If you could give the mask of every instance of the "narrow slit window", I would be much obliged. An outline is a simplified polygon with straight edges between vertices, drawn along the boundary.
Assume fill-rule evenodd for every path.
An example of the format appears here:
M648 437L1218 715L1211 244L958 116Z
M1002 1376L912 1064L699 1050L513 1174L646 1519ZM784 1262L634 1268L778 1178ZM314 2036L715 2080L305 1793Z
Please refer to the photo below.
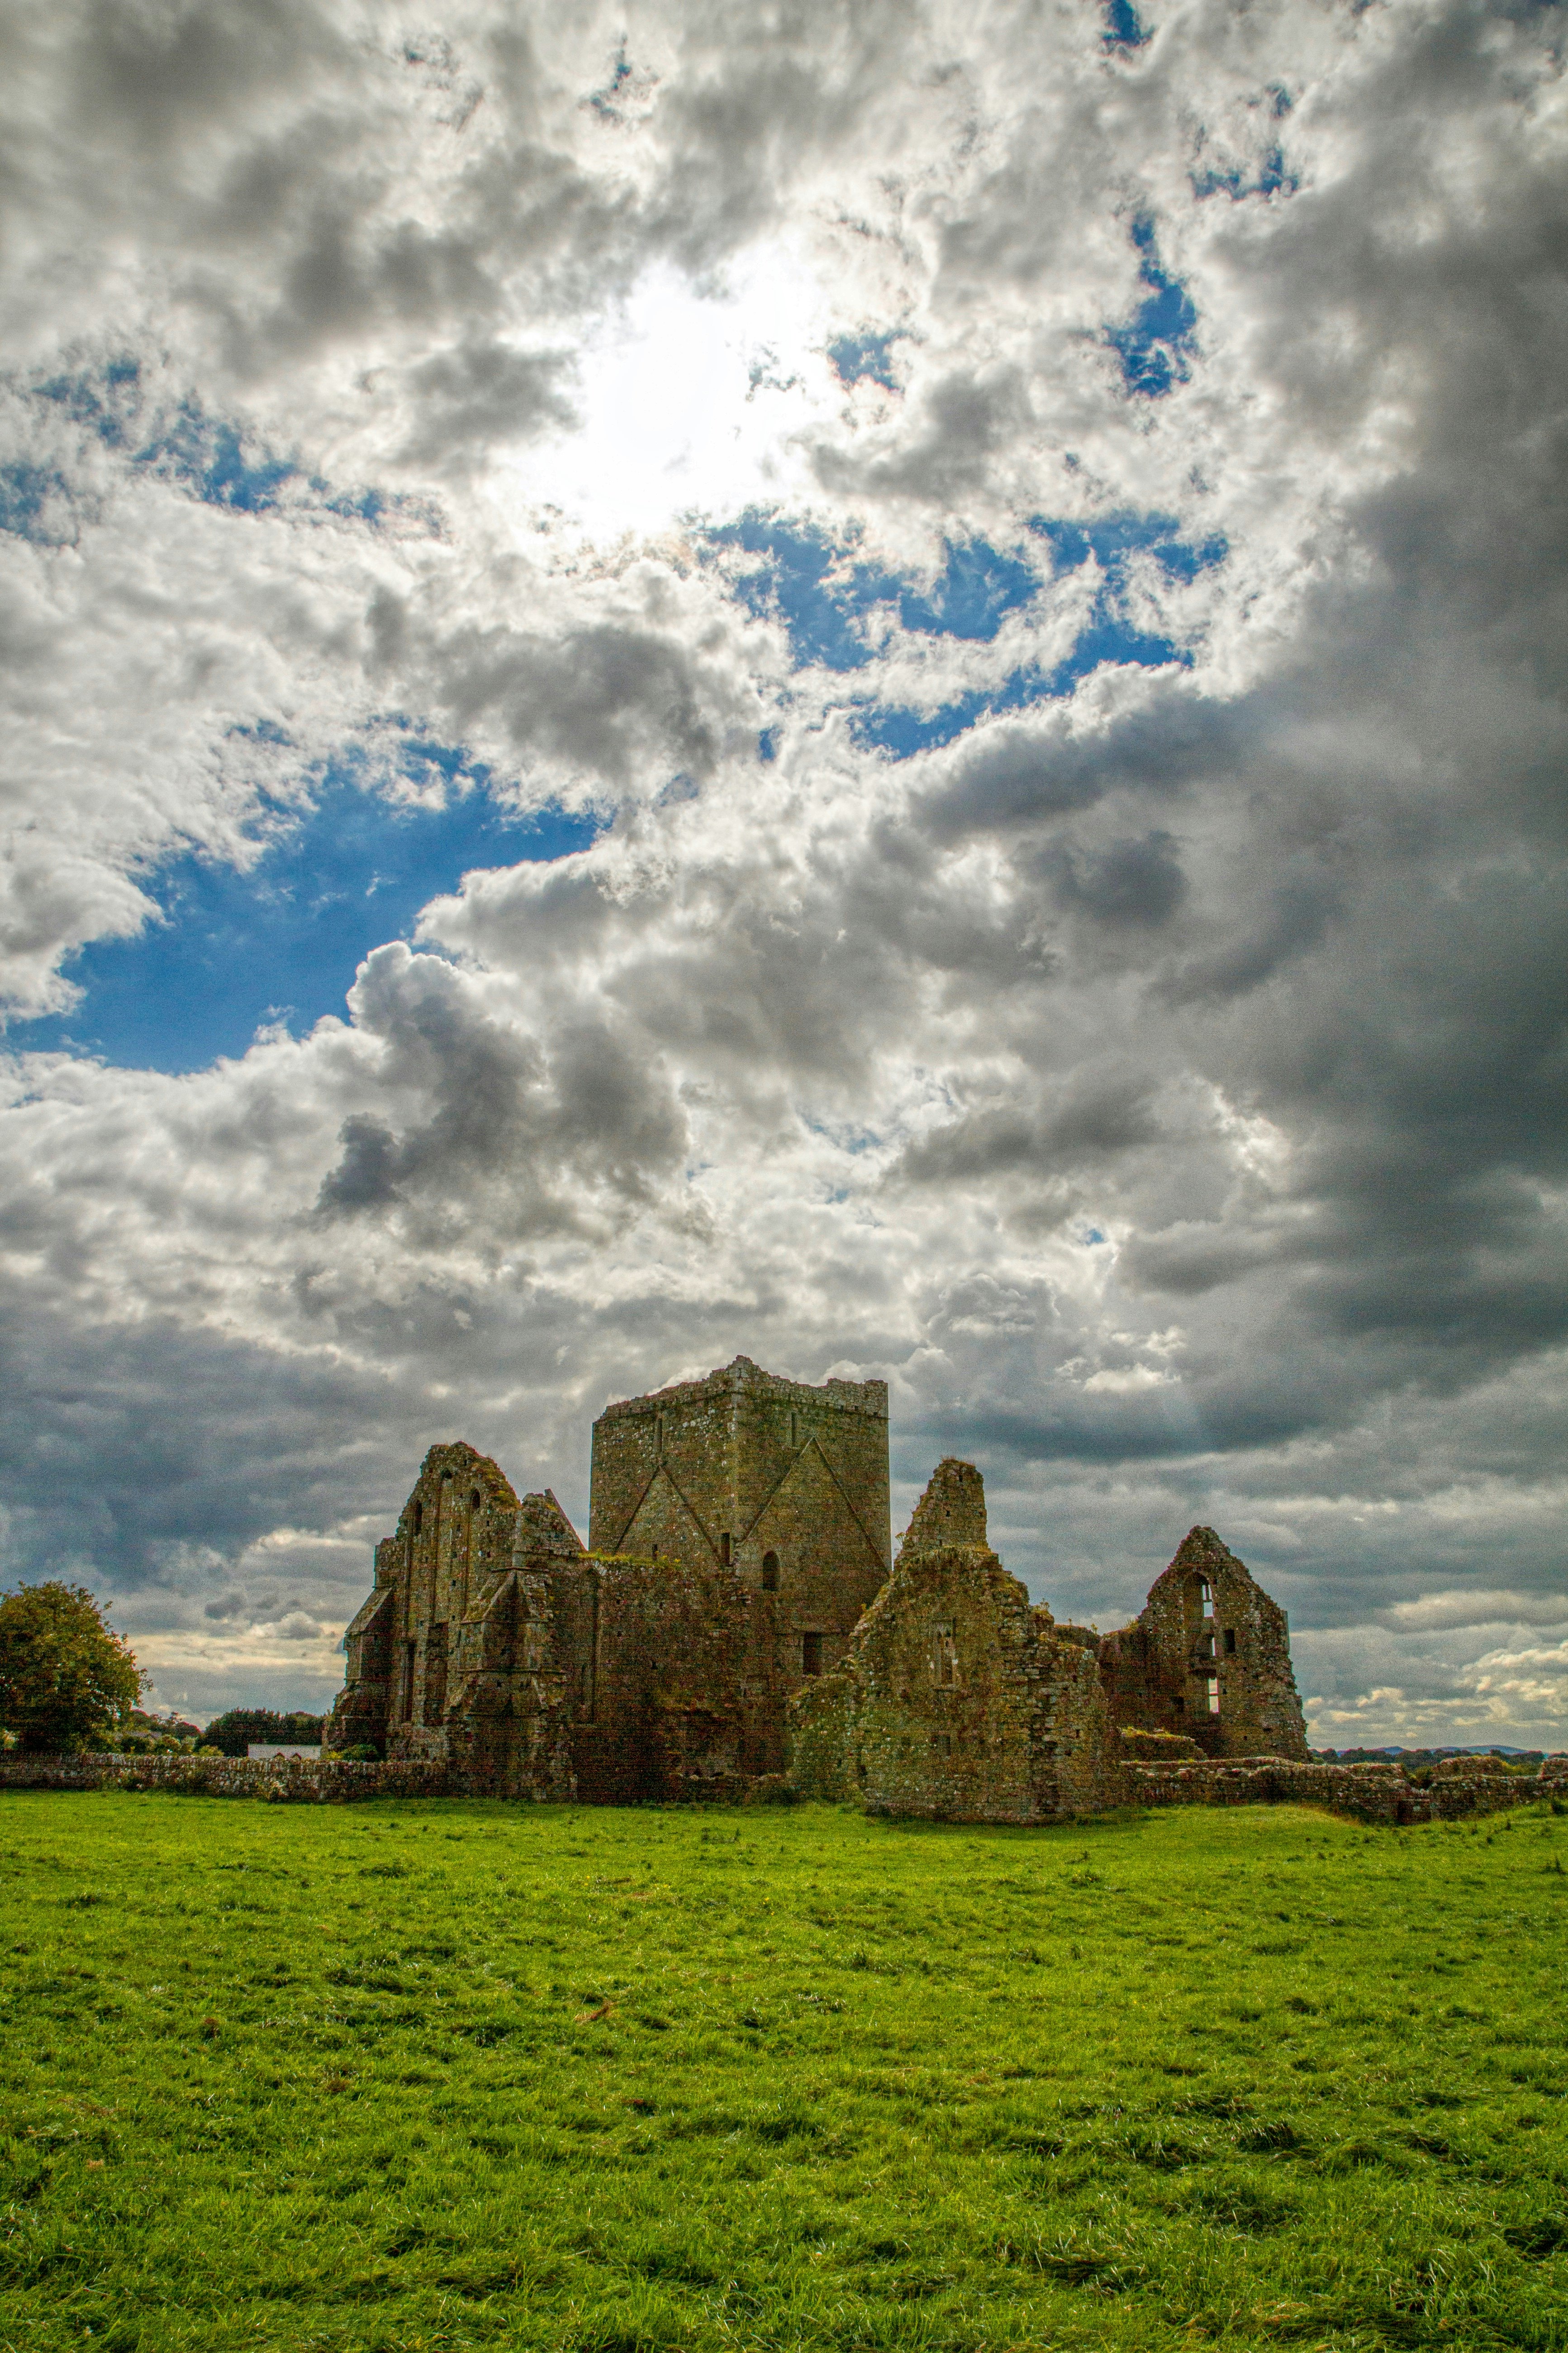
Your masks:
M806 1676L817 1676L823 1672L823 1634L819 1631L806 1631L802 1634L802 1673Z
M721 1532L720 1541L721 1560L722 1565L729 1567L732 1565L732 1554L731 1536L730 1532Z
M955 1687L958 1682L958 1665L953 1624L950 1621L937 1624L933 1630L933 1669L935 1681L940 1687Z
M414 1535L417 1535L422 1532L423 1521L423 1504L421 1501L416 1501L414 1507L413 1523Z
M1214 1614L1214 1598L1212 1585L1206 1577L1200 1580L1200 1599L1202 1613L1205 1618L1212 1618Z
M1226 1655L1235 1655L1237 1651L1237 1636L1234 1629L1226 1629L1224 1634L1224 1651Z
M764 1591L776 1592L779 1588L779 1562L777 1554L771 1550L764 1554L762 1564L762 1587Z
M481 1494L479 1489L476 1488L471 1491L469 1501L470 1509L477 1512L481 1506Z

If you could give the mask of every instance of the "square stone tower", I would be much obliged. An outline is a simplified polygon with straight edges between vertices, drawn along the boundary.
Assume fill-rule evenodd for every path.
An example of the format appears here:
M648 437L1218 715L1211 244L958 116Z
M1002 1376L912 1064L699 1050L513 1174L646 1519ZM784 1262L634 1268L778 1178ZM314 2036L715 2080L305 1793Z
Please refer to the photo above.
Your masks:
M707 1377L610 1405L593 1428L589 1546L592 1553L669 1560L694 1569L731 1568L758 1600L758 1619L768 1623L774 1672L784 1693L836 1664L856 1623L889 1573L891 1556L887 1384L834 1379L818 1388L774 1377L742 1356Z

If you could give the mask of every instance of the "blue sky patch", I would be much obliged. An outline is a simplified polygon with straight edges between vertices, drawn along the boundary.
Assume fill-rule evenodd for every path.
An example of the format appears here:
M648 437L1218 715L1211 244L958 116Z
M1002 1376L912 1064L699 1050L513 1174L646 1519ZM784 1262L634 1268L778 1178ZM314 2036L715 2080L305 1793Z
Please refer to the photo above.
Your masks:
M892 391L900 388L891 368L891 346L899 339L895 331L879 334L843 335L826 345L827 357L845 386L868 378Z
M220 1055L241 1055L263 1023L282 1019L298 1035L325 1013L342 1014L356 965L374 946L408 934L420 910L473 868L551 860L588 846L597 829L593 820L551 812L522 819L490 797L484 775L445 746L412 744L405 765L437 768L451 784L444 807L400 807L338 767L327 773L310 809L297 815L274 806L266 820L273 839L248 873L190 853L171 860L146 886L166 917L132 940L92 942L65 969L86 993L74 1013L12 1025L8 1043L20 1050L67 1048L122 1066L184 1073L206 1068Z
M1173 516L1119 513L1087 523L1037 516L1029 526L1049 547L1056 576L1073 572L1093 559L1103 577L1087 622L1068 658L1053 670L1020 668L994 691L975 691L929 714L905 707L882 706L859 712L853 725L857 739L903 757L949 743L979 719L1068 694L1080 681L1106 663L1159 667L1174 662L1189 667L1193 656L1172 638L1133 628L1126 611L1127 564L1135 554L1151 555L1168 579L1186 583L1224 561L1229 548L1217 533L1198 543L1181 539Z
M795 661L846 671L863 666L873 655L858 624L879 607L892 607L903 628L922 634L945 634L970 640L991 641L1008 612L1029 601L1040 586L1037 573L1027 564L978 541L948 546L942 569L928 590L912 578L854 558L854 541L839 545L816 527L753 509L733 523L712 528L706 536L715 547L735 547L764 560L737 579L734 591L753 616L779 617L786 628Z
M393 502L373 489L338 493L320 476L305 477L294 460L271 452L229 420L211 416L192 397L150 419L144 415L141 370L134 361L122 358L94 371L58 376L37 386L37 397L51 403L125 457L132 465L174 480L205 502L255 514L276 508L285 486L292 484L325 511L374 524ZM43 497L28 504L31 484L13 484L9 476L35 474L37 469L7 468L0 477L0 527L34 536ZM56 475L47 487L64 493L69 487Z
M1126 325L1107 329L1107 341L1119 355L1125 388L1138 396L1159 397L1168 394L1176 383L1187 381L1197 313L1183 284L1166 272L1160 262L1153 222L1143 216L1132 224L1131 238L1142 256L1139 279L1148 291Z
M1104 9L1105 29L1101 37L1102 47L1108 49L1131 50L1143 46L1150 37L1130 0L1107 0Z
M31 540L51 538L55 535L44 526L47 510L57 499L68 499L68 487L63 476L56 470L39 468L25 462L17 462L0 467L0 530Z

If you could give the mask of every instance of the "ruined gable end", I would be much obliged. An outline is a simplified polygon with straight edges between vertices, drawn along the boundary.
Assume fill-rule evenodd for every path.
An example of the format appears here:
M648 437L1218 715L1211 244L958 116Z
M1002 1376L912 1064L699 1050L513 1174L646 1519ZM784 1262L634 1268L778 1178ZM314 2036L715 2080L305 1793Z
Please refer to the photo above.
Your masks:
M463 1440L430 1447L392 1536L375 1546L375 1588L371 1600L352 1623L345 1685L323 1725L323 1743L331 1747L370 1742L384 1749L396 1746L411 1754L437 1753L433 1739L445 1717L454 1630L470 1606L509 1570L519 1497L497 1464Z
M1287 1617L1212 1528L1194 1526L1152 1589L1140 1619L1100 1643L1100 1663L1109 1704L1118 1724L1133 1729L1184 1736L1208 1756L1306 1757L1304 1719L1291 1666Z
M950 1458L939 1466L912 1515L894 1571L858 1626L837 1672L792 1704L792 1770L804 1794L856 1799L872 1811L952 1820L1031 1822L1123 1801L1124 1771L1093 1657L1081 1644L1058 1639L1047 1609L1032 1608L1024 1584L1008 1573L987 1544L984 1486L976 1466Z
M987 1546L987 1525L983 1478L975 1465L949 1456L939 1463L916 1505L900 1546L900 1556L942 1546Z

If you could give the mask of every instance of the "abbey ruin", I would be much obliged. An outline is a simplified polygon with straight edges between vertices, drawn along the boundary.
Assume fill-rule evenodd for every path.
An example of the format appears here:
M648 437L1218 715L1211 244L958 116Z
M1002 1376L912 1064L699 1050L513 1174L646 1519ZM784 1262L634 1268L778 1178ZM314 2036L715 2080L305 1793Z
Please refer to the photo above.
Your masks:
M880 1811L1033 1822L1127 1802L1132 1758L1306 1758L1285 1617L1210 1529L1193 1529L1131 1625L1107 1635L1054 1621L990 1550L980 1472L950 1458L937 1468L893 1561L886 1384L832 1379L820 1388L777 1378L742 1356L706 1378L609 1406L594 1427L587 1547L550 1493L519 1497L496 1464L462 1442L431 1448L394 1534L375 1547L375 1587L346 1631L347 1677L323 1733L330 1749L369 1744L395 1763L429 1767L475 1793L596 1802L734 1797L787 1777L801 1792L857 1801Z

